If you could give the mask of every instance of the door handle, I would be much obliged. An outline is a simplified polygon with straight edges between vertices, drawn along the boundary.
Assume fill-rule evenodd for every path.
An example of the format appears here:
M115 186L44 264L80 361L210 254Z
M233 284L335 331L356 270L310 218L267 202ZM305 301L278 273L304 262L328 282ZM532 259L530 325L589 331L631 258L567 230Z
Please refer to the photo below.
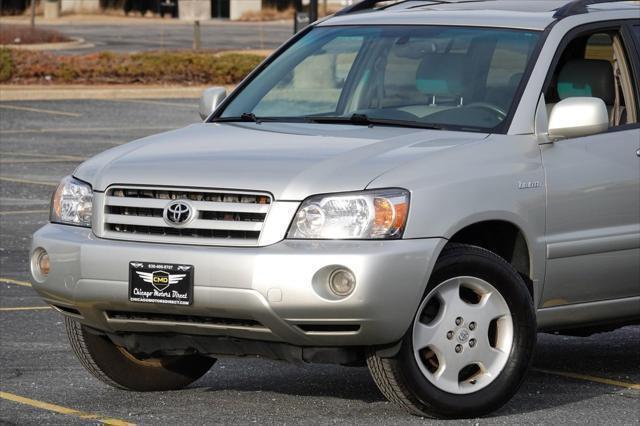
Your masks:
M640 157L640 148L636 150L636 154L639 158Z

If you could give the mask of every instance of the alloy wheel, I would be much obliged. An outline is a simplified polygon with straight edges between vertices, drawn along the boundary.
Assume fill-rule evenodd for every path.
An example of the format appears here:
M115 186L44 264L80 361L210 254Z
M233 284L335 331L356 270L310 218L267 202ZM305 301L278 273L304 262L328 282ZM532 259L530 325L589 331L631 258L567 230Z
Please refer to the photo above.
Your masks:
M500 374L507 362L513 345L514 326L509 307L503 296L489 283L476 277L462 276L449 279L436 286L423 301L414 320L412 340L415 358L422 373L432 384L443 391L455 394L465 394L477 391L489 385Z

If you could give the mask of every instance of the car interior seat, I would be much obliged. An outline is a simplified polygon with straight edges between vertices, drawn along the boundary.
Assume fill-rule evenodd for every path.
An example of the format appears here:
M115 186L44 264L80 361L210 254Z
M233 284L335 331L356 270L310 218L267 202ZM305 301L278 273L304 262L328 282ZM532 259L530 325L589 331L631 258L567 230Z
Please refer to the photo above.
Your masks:
M463 74L465 70L464 62L464 55L447 53L448 54L430 54L425 57L420 64L417 70L416 77L416 86L418 91L430 98L433 105L462 105L464 101L465 90L463 82Z
M596 97L602 99L607 107L611 122L612 119L615 100L615 88L613 68L611 62L606 60L588 59L573 59L566 62L562 67L557 76L556 90L559 99L562 100L571 97ZM547 103L547 115L550 115L552 109L555 103Z

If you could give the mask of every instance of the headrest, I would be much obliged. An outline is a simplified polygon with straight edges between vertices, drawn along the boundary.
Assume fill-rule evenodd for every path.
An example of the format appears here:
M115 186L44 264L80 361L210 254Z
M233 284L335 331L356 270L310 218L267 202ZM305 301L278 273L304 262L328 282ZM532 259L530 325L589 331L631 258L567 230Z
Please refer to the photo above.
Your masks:
M615 93L613 75L613 69L611 63L606 60L576 59L568 62L563 66L558 76L557 91L561 100L570 97L596 97L602 99L606 105L611 105L614 103Z
M524 73L515 73L509 78L508 85L510 87L514 87L518 86L523 77Z
M419 91L427 95L440 96L463 96L463 71L464 73L463 55L455 54L428 54L422 61L418 68L416 78L416 86Z

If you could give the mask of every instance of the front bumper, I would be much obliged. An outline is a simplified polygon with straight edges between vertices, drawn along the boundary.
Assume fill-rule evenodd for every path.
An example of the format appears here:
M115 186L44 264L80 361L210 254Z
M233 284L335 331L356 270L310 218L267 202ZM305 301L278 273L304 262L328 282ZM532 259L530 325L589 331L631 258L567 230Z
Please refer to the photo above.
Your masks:
M300 241L286 240L270 246L251 248L186 246L108 240L98 238L88 229L52 224L48 224L34 234L32 249L44 248L51 258L51 272L44 282L33 281L35 290L60 312L73 317L89 326L110 333L168 333L222 336L287 343L299 346L379 345L398 341L408 328L417 309L437 254L445 243L444 239L424 239L389 241ZM129 302L128 297L128 265L132 261L194 264L194 302L192 306L157 305ZM348 267L356 274L356 290L344 300L331 300L320 295L313 283L317 271L332 265Z

